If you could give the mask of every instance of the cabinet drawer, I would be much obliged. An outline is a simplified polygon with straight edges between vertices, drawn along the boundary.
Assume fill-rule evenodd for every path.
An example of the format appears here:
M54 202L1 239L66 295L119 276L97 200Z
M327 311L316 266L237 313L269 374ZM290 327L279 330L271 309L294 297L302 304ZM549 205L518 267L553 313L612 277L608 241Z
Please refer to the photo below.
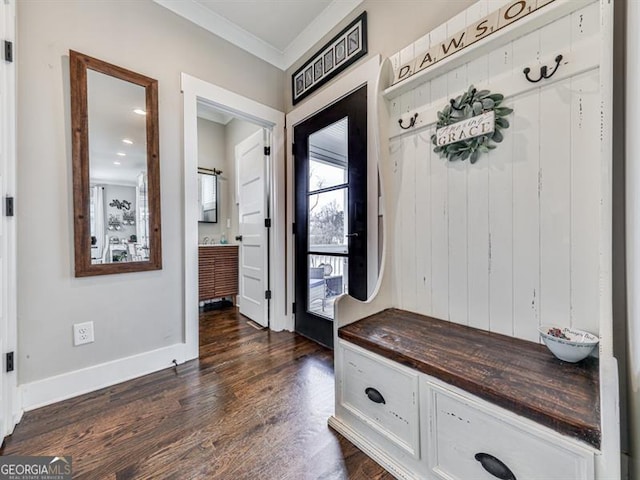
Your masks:
M563 439L535 433L530 429L525 430L500 418L500 410L489 411L454 394L434 387L431 391L432 419L430 449L431 469L441 478L449 480L492 480L499 478L518 480L592 480L594 476L594 460L591 452ZM496 473L492 475L483 466L482 462Z
M341 404L350 412L379 433L416 458L419 458L418 375L379 357L341 342L343 359Z

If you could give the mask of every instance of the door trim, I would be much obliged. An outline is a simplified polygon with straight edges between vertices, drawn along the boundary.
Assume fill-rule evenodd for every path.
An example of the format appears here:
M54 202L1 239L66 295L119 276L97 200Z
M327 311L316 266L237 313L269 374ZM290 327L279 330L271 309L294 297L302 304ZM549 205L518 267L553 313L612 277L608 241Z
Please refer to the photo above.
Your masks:
M298 124L336 102L358 88L366 84L368 92L367 103L367 159L368 163L367 186L367 263L367 290L370 298L378 281L378 169L379 151L375 144L377 124L373 113L377 107L375 84L377 80L381 59L379 55L374 55L361 65L340 77L326 88L312 96L286 115L286 122L289 133ZM293 331L295 327L291 307L295 299L295 251L292 224L295 217L294 164L292 144L291 138L288 138L286 148L286 186L287 202L286 209L287 226L286 233L287 297L286 301L288 317L287 329Z
M1 222L3 231L1 248L4 260L0 274L4 286L2 309L0 320L0 353L4 356L8 352L14 352L14 361L16 365L13 372L7 373L4 357L1 363L0 412L0 442L7 435L12 433L15 426L21 419L23 410L17 382L17 371L19 367L17 333L17 312L16 217L9 218L2 214ZM16 189L16 103L17 99L16 86L16 58L19 58L14 51L14 63L4 62L0 72L0 89L7 94L2 95L0 113L3 116L0 147L2 151L1 157L5 159L3 167L4 174L0 179L1 196L14 196ZM15 25L16 13L16 4L14 0L9 0L0 4L0 38L13 42L15 51L16 29Z
M271 130L271 168L269 182L270 196L268 209L272 214L272 225L268 237L271 246L285 245L285 222L284 151L284 129L285 117L284 113L225 89L182 72L181 77L181 87L183 94L184 118L184 189L183 194L185 223L183 227L184 237L184 361L198 358L199 354L198 269L197 186L197 103L200 101ZM286 289L275 289L269 306L270 328L275 331L289 329L290 321L288 314L285 310ZM282 284L286 274L284 246L281 253L273 250L268 273L273 285Z

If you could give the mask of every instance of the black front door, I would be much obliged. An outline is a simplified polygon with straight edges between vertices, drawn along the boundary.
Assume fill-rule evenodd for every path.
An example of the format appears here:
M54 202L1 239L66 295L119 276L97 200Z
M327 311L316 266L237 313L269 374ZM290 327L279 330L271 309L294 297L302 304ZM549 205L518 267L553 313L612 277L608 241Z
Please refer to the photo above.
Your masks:
M334 104L294 127L295 185L295 291L296 303L295 324L297 332L329 347L333 347L334 300L343 292L364 301L367 297L367 89L363 86Z

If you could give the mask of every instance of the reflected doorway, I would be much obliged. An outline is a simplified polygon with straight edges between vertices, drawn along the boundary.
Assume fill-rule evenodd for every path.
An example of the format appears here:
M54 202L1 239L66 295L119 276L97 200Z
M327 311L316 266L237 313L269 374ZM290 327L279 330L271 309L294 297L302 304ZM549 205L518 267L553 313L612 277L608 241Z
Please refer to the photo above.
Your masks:
M296 331L326 346L333 347L333 321L335 317L334 302L340 294L347 294L364 301L367 297L367 147L366 116L367 92L364 86L295 127L294 132L295 177L296 187L295 293L296 299L295 325Z

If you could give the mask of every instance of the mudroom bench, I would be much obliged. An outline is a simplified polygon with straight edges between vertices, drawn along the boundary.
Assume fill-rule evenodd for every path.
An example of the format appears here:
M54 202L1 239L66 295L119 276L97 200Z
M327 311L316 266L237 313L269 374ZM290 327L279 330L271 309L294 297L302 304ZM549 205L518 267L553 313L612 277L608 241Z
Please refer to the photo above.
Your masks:
M600 426L598 359L590 358L576 364L565 363L557 359L542 345L397 309L388 309L337 329L336 349L337 400L335 417L329 423L399 478L435 478L467 480L471 478L500 478L510 480L533 478L594 479L594 457L598 452L601 437Z

